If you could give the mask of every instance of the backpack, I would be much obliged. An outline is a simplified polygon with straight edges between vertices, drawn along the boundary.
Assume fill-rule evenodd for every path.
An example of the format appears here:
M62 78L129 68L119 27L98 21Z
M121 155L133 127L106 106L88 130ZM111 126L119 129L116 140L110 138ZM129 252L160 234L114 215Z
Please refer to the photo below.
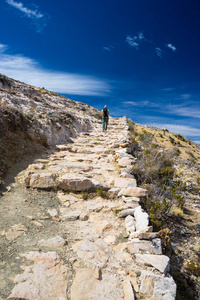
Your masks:
M104 117L108 117L108 112L107 108L104 108L103 111L103 115Z

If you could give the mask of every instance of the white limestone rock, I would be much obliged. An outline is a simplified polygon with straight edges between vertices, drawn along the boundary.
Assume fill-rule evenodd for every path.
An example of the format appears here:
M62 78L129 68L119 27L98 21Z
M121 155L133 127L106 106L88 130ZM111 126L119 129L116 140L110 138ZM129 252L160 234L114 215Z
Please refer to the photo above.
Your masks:
M137 230L142 230L146 228L147 226L148 228L149 222L149 217L147 213L142 211L142 210L141 206L137 206L139 207L136 207L134 214L136 221L136 230L139 231Z
M135 231L135 219L130 215L128 215L125 219L125 224L126 230L128 234Z
M164 255L159 255L141 254L136 254L136 259L138 260L142 260L145 264L153 266L155 268L161 272L161 273L166 274L170 269L170 262L169 257L168 257Z

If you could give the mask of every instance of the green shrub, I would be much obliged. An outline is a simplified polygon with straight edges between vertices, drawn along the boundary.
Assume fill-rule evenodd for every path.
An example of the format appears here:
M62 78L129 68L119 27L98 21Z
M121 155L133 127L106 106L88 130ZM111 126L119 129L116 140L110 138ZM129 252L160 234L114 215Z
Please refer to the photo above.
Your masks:
M148 149L144 151L145 156L146 155L150 154L151 151Z
M181 141L186 142L188 141L184 138L186 137L184 137L180 134L174 134L173 136L180 140Z
M187 265L186 265L188 272L193 274L197 276L200 276L200 266L195 263L194 261L187 262Z
M175 139L171 136L169 136L169 139L172 144L176 144Z
M158 148L158 144L152 143L151 146L153 149Z
M105 198L106 196L106 194L105 190L101 189L97 189L97 196L100 197Z
M82 192L82 198L83 200L87 200L88 196L88 192Z

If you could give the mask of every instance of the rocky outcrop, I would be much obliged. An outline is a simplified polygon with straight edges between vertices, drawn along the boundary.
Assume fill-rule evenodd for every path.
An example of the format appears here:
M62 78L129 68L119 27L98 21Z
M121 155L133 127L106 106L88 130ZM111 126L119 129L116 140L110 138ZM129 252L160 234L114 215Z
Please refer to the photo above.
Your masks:
M57 144L72 143L71 137L76 137L79 132L86 131L90 129L93 123L100 119L100 112L86 104L74 101L60 95L48 91L43 88L42 89L31 86L9 78L0 74L0 77L0 160L1 164L0 171L0 177L4 174L11 165L26 154L31 155L45 147L53 146Z

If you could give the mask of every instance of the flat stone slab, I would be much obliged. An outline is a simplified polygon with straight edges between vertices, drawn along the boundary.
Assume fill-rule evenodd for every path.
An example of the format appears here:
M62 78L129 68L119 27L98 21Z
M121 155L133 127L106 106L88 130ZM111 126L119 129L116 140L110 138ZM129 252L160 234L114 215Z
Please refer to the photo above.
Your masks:
M97 245L93 242L92 242L87 239L83 239L83 240L76 243L72 246L72 249L76 252L79 257L85 261L89 262L97 267L104 267L106 264L108 260L108 257L102 249Z
M136 187L137 185L136 180L132 178L124 178L118 177L120 178L116 178L114 183L114 187L117 188L123 188L127 187L131 185L131 186Z
M166 274L170 269L170 262L169 257L168 257L164 255L158 255L140 254L136 254L136 259L138 260L142 260L145 264L150 265L157 269L158 270L162 273Z
M99 189L107 190L111 187L107 185L96 180L84 177L78 176L73 176L66 173L59 179L59 187L64 190L67 191L79 191L77 192L85 191L89 191Z
M118 162L119 166L124 167L126 167L131 165L135 162L134 161L132 158L127 157L123 157L121 158L120 158Z
M28 229L22 224L18 224L13 226L7 231L9 232L5 233L6 238L10 241L17 239L18 237L24 234L24 231L25 233Z
M45 240L43 239L38 242L39 247L40 246L51 247L56 247L54 248L60 247L64 247L66 243L66 242L62 237L58 236Z
M64 300L66 299L66 291L68 283L67 278L68 269L60 258L56 252L38 253L40 252L30 252L22 256L35 263L33 265L24 267L24 273L20 274L15 277L14 282L17 284L12 291L8 298L9 299L15 299L44 300L53 300L57 299Z
M137 197L141 198L139 197L144 197L148 196L148 191L145 189L137 187L126 187L128 188L124 188L121 190L121 194L125 196L130 196Z
M102 300L106 299L113 300L123 300L122 291L120 283L116 276L102 272L104 273L99 272L98 269L93 269L81 268L76 270L76 274L71 288L71 300Z
M143 252L151 254L156 254L161 255L162 253L161 240L158 238L154 239L151 241L140 240L136 238L129 243L128 244L128 249L130 252L130 253L134 254Z

